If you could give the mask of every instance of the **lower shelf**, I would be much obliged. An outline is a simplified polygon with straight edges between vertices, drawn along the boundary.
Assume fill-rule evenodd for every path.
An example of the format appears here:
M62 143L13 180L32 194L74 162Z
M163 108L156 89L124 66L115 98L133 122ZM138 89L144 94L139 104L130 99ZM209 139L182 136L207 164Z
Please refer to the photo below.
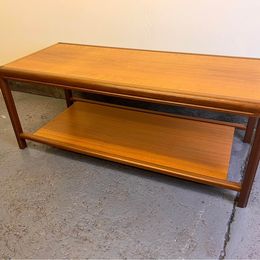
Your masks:
M190 180L240 191L240 186L238 183L231 182L227 180L229 164L233 139L234 131L233 127L172 117L165 115L161 115L110 105L100 104L89 102L75 102L74 104L33 134L21 134L23 138L32 140L44 143L68 150L107 159L126 164Z

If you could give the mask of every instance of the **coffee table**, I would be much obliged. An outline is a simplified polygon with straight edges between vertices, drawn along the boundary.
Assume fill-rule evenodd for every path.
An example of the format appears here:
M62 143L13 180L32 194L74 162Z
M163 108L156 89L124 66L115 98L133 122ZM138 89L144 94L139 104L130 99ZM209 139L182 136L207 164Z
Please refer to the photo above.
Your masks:
M257 121L260 114L260 59L154 51L63 43L59 43L0 67L0 84L19 147L25 149L27 139L75 152L106 159L180 178L218 187L237 191L239 195L237 202L238 207L246 207L258 165L260 153L260 125ZM68 109L33 133L23 132L9 85L9 80L44 84L50 87L58 87L64 89ZM249 118L247 126L235 123L176 115L98 102L75 97L71 91L77 91L92 93L162 104L222 112L246 116ZM250 143L251 147L242 180L238 182L230 181L228 175L234 132L236 128L245 130L244 142Z

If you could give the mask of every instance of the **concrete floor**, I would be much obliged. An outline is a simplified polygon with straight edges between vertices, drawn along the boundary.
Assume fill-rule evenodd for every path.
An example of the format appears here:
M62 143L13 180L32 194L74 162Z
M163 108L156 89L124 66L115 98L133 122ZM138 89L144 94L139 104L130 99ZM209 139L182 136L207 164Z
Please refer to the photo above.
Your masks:
M151 258L260 258L260 196L260 174L257 175L250 202L246 209L234 208L235 193L142 170L53 148L28 141L28 148L24 150L18 149L7 112L1 94L0 96L0 258ZM25 131L33 131L65 108L63 100L15 92L14 95ZM230 170L232 177L240 178L240 169L245 157L248 146L240 142L242 133L238 132L235 139Z

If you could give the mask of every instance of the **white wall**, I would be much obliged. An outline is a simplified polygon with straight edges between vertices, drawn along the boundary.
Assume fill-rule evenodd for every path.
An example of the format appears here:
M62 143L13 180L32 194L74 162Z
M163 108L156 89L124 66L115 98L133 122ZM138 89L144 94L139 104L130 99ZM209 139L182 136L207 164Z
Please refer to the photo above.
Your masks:
M102 45L164 50L171 50L176 51L260 57L260 0L0 0L0 30L1 34L0 49L0 65L29 53L60 41Z

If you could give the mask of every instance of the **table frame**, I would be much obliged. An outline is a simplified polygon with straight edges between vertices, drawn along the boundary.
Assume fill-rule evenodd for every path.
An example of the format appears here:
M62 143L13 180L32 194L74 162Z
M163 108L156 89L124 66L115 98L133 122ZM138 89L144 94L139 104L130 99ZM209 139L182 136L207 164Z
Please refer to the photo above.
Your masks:
M260 120L256 117L250 116L246 128L237 124L233 124L237 128L246 129L243 142L251 144L251 147L245 169L244 175L241 181L241 189L238 197L237 198L237 206L243 208L247 206L248 201L254 180L258 165L260 157ZM26 140L22 137L23 131L17 111L8 80L4 78L0 78L0 84L2 92L6 105L11 121L16 138L20 149L23 149L27 147ZM74 100L72 92L74 88L69 86L62 86L58 85L56 86L64 89L66 103L68 107L73 104L73 100ZM223 124L231 124L233 123L227 123L215 121L216 123ZM47 85L55 86L55 84L50 84L42 82L43 84ZM208 120L200 119L203 121L211 121L213 120ZM254 133L255 125L256 126L255 135ZM16 80L19 81L19 79Z

